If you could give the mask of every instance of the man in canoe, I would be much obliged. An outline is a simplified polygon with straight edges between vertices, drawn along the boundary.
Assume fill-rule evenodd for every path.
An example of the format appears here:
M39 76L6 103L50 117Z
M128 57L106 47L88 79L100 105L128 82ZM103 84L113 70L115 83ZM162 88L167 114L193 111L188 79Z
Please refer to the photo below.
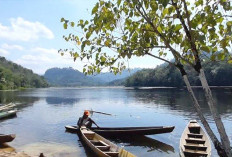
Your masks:
M99 129L99 126L89 117L90 113L89 111L85 110L83 116L79 118L78 122L77 123L77 124L80 128L82 126L86 126L87 128L91 128L93 122Z

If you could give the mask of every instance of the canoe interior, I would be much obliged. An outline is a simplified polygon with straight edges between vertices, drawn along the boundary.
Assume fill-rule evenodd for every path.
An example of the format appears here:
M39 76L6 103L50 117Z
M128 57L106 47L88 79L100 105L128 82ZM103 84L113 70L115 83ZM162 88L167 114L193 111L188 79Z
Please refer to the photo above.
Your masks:
M87 145L88 145L91 150L97 154L97 156L102 157L135 157L134 155L121 148L109 141L104 138L96 133L86 128L80 128L83 139Z
M182 157L193 157L191 156L197 157L201 156L202 157L209 157L211 154L211 145L208 136L197 122L198 121L193 120L189 122L189 123L185 129L181 137L180 142L180 153Z

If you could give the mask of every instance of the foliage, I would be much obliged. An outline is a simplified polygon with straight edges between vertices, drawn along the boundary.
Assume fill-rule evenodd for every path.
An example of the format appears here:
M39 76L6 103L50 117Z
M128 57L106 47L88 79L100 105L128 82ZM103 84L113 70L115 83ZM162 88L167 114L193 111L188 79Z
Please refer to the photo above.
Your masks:
M63 18L61 20L64 24L64 28L73 27L79 27L85 32L81 35L69 34L69 36L64 36L64 40L74 42L75 46L79 46L78 50L72 49L60 50L61 55L68 51L74 59L89 60L90 62L85 65L83 72L87 74L99 73L105 67L109 67L109 70L116 73L125 68L124 59L129 59L133 56L141 57L139 56L149 55L159 59L168 61L166 58L167 54L172 54L178 62L187 63L192 66L198 66L202 51L207 52L211 60L226 60L232 64L232 59L229 51L231 47L232 36L231 5L229 1L221 0L217 0L205 1L201 0L191 1L184 0L180 1L174 0L141 0L119 0L109 1L99 0L92 10L92 19L88 21L86 20L80 20L77 24L69 21ZM157 48L159 50L153 50Z
M125 86L157 86L176 87L181 87L185 86L185 85L181 76L181 75L177 69L172 66L165 64L160 66L159 66L154 69L145 69L138 72L126 79L125 84ZM203 66L205 70L206 77L208 81L210 86L232 86L232 79L230 76L232 72L232 65L221 62L215 62L211 63L205 62ZM189 78L191 85L195 86L199 86L201 85L196 73L189 67L187 69L187 73L189 74Z
M3 57L0 57L0 90L14 89L23 88L33 88L48 87L48 83L46 82L44 78L38 75L33 73L32 70L31 70L24 68L23 67L12 62L8 61Z

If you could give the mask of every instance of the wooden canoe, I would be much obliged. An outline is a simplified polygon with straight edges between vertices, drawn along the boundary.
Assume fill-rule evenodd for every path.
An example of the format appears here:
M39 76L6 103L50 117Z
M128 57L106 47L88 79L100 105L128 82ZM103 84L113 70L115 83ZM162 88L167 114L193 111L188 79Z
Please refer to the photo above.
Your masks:
M85 127L81 127L80 130L81 137L82 139L89 148L99 157L136 157L133 154L118 146L106 139L96 133Z
M14 107L16 107L16 104L12 103L10 103L6 105L0 105L0 111L9 110L13 108Z
M175 127L174 126L168 127L160 126L154 127L155 126L151 127L111 127L104 127L96 128L98 127L93 127L90 129L97 133L101 135L107 136L111 136L136 135L146 135L159 134L172 132ZM74 133L78 132L79 128L76 126L65 126L66 130L69 132L74 132Z
M200 157L198 156L205 157L210 157L211 155L211 144L208 136L197 122L196 120L191 120L188 124L187 126L182 134L180 141L180 153L181 157Z
M4 111L0 112L0 119L2 119L10 117L16 116L16 114L17 110L10 110L8 111Z
M0 134L0 144L7 142L10 142L14 140L16 136L15 134L11 134L7 135L3 134Z

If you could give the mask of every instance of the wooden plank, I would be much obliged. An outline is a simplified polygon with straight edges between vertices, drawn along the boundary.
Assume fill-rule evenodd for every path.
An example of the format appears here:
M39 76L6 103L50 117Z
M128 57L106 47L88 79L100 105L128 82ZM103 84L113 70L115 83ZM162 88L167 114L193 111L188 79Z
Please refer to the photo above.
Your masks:
M205 146L194 145L186 144L188 145L184 145L185 149L194 150L206 151L207 149L207 147Z
M95 147L103 151L106 151L110 149L110 146L108 145L106 146L97 146Z
M190 123L188 127L190 128L193 127L199 127L201 126L197 123Z
M205 152L207 151L194 150L187 149L183 152L186 153L188 153L198 155L196 154L201 155L209 155Z
M200 139L204 136L202 134L188 133L188 137L191 138L200 138Z
M10 108L16 107L16 105L12 103L5 105L0 107L0 111L5 110L12 109Z

